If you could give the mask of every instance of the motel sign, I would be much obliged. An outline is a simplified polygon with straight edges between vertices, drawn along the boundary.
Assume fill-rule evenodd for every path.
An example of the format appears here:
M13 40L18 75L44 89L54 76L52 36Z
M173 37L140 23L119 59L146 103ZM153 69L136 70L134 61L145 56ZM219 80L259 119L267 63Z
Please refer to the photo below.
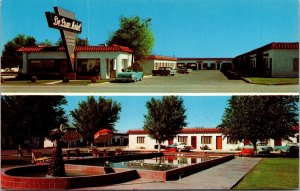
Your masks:
M77 33L81 33L82 29L82 23L79 21L75 20L75 14L71 12L58 7L54 7L54 9L55 13L47 12L45 12L48 24L48 26L52 28L59 29L65 50L67 59L68 67L68 74L71 79L76 79L75 66L74 68L75 62L75 54L74 54L76 43L76 38L75 38Z

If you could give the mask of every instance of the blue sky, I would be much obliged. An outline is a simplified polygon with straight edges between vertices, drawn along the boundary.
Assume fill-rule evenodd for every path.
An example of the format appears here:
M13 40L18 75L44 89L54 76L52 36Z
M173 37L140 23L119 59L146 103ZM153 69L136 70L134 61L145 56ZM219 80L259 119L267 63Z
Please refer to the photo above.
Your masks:
M88 38L91 45L96 45L104 43L108 40L110 34L119 28L119 20L120 16L124 16L129 17L137 15L144 19L149 18L153 19L151 28L156 38L153 54L180 57L233 57L264 45L271 42L291 42L298 41L298 0L4 0L0 0L1 4L2 29L1 33L1 48L10 40L19 34L29 35L35 37L39 43L47 39L54 43L59 39L59 31L54 29L48 28L44 12L48 11L53 12L53 7L58 6L76 13L76 19L83 22L83 32L78 36L82 38Z
M186 111L188 127L196 127L213 128L220 124L222 116L223 116L224 110L227 105L227 101L231 96L180 96L183 100ZM153 97L157 99L161 99L161 96L103 96L107 98L111 98L121 104L122 110L120 114L120 118L115 127L118 132L126 132L130 129L142 129L144 122L144 115L147 115L146 103ZM65 97L68 103L64 108L68 114L69 114L69 111L78 108L78 103L81 101L86 101L88 97L84 96L75 96L69 95ZM69 115L69 119L72 120L72 117ZM98 100L98 95L94 97Z

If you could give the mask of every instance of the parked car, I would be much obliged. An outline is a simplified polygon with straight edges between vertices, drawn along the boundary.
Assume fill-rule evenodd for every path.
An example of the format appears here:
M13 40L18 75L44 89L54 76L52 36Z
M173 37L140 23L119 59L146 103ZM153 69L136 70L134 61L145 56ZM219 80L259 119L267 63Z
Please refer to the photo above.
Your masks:
M168 147L175 148L180 152L181 151L189 151L193 149L193 147L189 145L186 145L188 144L181 142L177 142L179 143L173 143L173 144L168 146Z
M258 153L269 153L274 150L273 149L272 147L267 145L268 144L263 143L259 143L261 142L257 143L257 148L256 148ZM244 146L243 148L249 148L254 149L253 145L251 143L249 144Z
M116 78L117 81L130 81L134 82L138 81L142 81L142 79L144 74L143 72L139 72L128 70L123 71L125 72L121 72L117 73Z
M192 72L192 69L188 69L184 67L178 67L177 69L176 67L177 73L185 74L189 74L188 73Z
M152 75L155 76L159 75L162 76L166 76L170 75L173 76L175 75L177 71L173 69L170 67L159 67L158 70L152 70Z
M293 147L298 147L299 149L299 145L296 143L288 143L284 146L274 146L274 149L275 151L286 152L286 153L289 152L290 148Z

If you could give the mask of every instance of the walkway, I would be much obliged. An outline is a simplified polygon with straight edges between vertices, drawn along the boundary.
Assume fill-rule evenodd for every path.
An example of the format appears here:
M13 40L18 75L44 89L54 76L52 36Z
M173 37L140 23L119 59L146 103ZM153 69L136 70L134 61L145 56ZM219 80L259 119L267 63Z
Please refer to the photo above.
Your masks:
M140 190L161 189L165 190L166 189L219 189L229 189L232 187L252 169L262 158L253 158L237 157L230 161L217 166L186 177L180 180L163 182L158 182L151 180L140 179L125 183L121 184L107 186L82 188L81 190Z

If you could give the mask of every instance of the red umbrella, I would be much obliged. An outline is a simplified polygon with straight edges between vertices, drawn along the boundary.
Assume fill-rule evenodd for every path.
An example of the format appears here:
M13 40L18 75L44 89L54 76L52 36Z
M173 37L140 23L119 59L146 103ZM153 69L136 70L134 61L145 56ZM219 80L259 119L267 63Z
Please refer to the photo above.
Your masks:
M113 131L112 131L108 129L102 129L100 130L94 134L94 139L96 143L108 142L109 141L113 138Z
M78 132L74 130L70 130L72 131L67 131L63 137L61 138L63 142L64 141L66 142L71 141L76 141L82 138L82 135Z
M67 142L68 142L68 149L69 147L69 143L72 141L76 141L82 138L82 135L78 132L74 130L70 130L72 131L67 131L65 134L61 139L62 141Z

